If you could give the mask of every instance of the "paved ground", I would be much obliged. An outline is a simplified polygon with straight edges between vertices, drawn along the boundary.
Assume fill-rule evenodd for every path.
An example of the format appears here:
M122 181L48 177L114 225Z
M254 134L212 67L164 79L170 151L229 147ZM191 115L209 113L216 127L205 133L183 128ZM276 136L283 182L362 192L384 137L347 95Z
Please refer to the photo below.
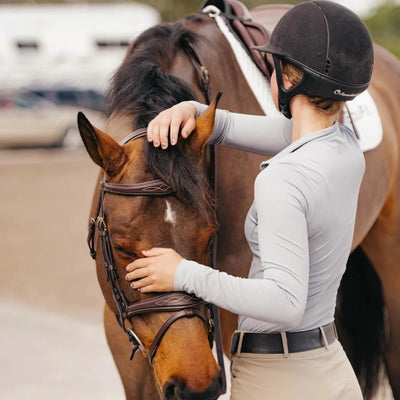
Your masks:
M6 400L62 400L66 399L83 400L94 400L123 399L124 395L106 343L102 328L102 299L86 244L88 210L97 173L97 169L84 151L61 151L28 150L24 151L0 151L0 255L1 259L0 268L0 398ZM393 398L384 387L378 400L389 400Z
M102 328L101 313L102 297L97 285L93 266L85 244L87 215L97 169L83 152L41 151L0 152L0 181L2 185L0 203L0 252L1 256L0 305L0 346L1 369L0 378L1 398L9 400L96 399L124 399L123 392L106 343Z

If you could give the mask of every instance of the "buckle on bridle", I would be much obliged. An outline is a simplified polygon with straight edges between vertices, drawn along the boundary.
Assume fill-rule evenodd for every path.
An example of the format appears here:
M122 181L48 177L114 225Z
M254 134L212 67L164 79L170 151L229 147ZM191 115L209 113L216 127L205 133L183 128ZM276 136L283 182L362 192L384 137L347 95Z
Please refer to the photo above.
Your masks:
M215 326L214 322L212 318L209 318L208 321L207 326L208 324L208 339L211 350L213 348L214 338Z
M140 339L130 327L126 331L130 342L132 343L132 352L130 358L130 360L132 360L134 356L139 349L142 351L145 356L147 356L147 353L145 348L141 340Z
M96 220L99 231L103 232L107 230L107 226L105 221L103 217L99 216L98 216Z

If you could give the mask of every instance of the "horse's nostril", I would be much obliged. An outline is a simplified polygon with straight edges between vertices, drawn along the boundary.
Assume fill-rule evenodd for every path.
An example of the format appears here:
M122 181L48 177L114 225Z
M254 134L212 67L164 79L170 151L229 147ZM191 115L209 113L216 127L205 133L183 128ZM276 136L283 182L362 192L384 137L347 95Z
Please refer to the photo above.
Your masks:
M219 396L221 392L223 385L223 378L221 372L218 377L216 376L209 386L205 391L199 392L194 391L187 385L185 381L179 378L173 378L166 382L163 387L163 395L165 400L216 400Z
M175 381L169 381L164 384L164 391L163 389L164 394L164 398L167 400L176 400L178 399L177 394L177 385Z

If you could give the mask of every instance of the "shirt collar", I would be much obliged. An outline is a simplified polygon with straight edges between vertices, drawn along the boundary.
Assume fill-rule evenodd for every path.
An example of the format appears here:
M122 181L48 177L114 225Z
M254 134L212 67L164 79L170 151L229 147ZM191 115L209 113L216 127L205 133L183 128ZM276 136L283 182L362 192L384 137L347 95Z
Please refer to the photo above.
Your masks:
M333 125L327 128L310 133L298 139L289 145L273 157L265 161L260 164L260 169L262 170L272 163L276 161L284 156L293 152L297 150L304 145L312 141L317 139L331 134L335 132L338 128L338 122L335 122Z

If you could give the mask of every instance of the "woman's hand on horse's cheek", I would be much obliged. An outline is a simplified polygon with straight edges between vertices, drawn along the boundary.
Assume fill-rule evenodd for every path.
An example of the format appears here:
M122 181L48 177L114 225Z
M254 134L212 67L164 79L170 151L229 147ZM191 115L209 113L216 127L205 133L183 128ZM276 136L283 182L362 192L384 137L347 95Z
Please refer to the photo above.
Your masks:
M155 248L142 252L146 257L136 260L125 268L128 272L126 275L126 279L130 281L135 279L136 281L131 283L131 287L138 290L143 293L157 291L174 291L174 286L175 274L180 261L184 258L172 249L160 248Z
M145 258L141 259L138 259L131 263L126 267L126 271L128 272L125 277L127 281L131 281L136 279L140 279L145 277L148 275L148 271L147 267L149 263L149 260Z
M155 274L145 278L139 280L131 283L131 287L137 290L142 293L157 292L166 292L174 290L174 280L168 277L161 275L159 276Z
M131 272L148 266L150 262L151 261L147 258L139 258L137 259L126 266L126 270L127 272Z

